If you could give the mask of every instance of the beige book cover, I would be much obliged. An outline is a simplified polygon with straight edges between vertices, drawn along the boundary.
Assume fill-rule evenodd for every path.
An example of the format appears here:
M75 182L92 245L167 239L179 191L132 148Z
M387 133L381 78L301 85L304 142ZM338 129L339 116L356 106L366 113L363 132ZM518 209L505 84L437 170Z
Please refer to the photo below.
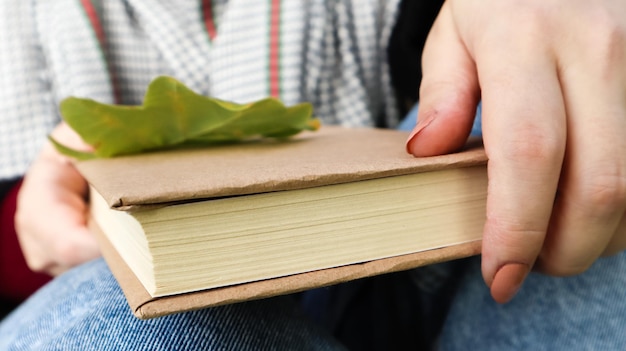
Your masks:
M322 126L318 132L304 132L293 138L283 141L265 140L190 149L172 150L81 162L76 166L87 180L105 199L112 208L129 209L203 199L305 188L438 170L438 169L467 167L487 164L484 150L478 143L469 145L465 152L426 158L416 158L405 152L405 143L409 133L394 130L370 128L347 128L332 126Z
M406 153L404 146L408 133L391 130L368 128L348 128L323 126L318 132L307 132L286 141L253 141L232 145L153 152L137 155L81 162L77 166L93 188L105 199L110 208L121 210L139 210L207 199L300 189L456 168L471 167L486 167L486 156L481 145L470 145L460 153L426 158L416 158ZM94 223L94 230L100 234L104 256L120 284L135 315L140 318L149 318L206 307L285 294L370 276L478 254L480 249L479 232L476 240L446 247L434 247L420 252L373 260L223 287L169 296L151 297L107 238Z

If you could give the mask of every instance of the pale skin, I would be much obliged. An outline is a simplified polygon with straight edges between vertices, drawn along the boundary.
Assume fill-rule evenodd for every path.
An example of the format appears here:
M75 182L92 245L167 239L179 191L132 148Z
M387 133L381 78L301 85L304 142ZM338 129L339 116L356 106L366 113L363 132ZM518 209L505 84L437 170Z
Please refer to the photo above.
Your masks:
M100 256L99 249L95 238L87 227L87 220L86 216L88 209L87 197L88 187L84 179L73 166L72 160L58 153L51 143L47 142L25 176L18 197L15 225L21 247L28 265L31 269L53 275L57 275L74 266ZM67 124L62 123L52 132L52 136L69 146L82 150L90 149Z
M484 279L496 301L503 303L512 299L531 269L558 276L581 273L602 255L613 254L626 249L626 68L626 2L619 0L594 1L574 0L533 1L473 0L449 0L444 5L429 37L424 51L419 122L407 143L407 150L416 156L427 156L452 152L460 148L468 136L477 102L482 99L484 144L489 157L489 186L482 260ZM95 239L86 227L86 184L67 159L60 156L48 143L27 174L18 201L16 227L30 268L55 274L99 255ZM53 132L58 141L81 148L87 148L69 127L62 124Z
M482 274L496 302L507 302L513 297L531 269L555 276L566 276L584 272L599 256L617 253L626 248L626 44L626 1L521 1L451 0L444 5L430 35L424 52L419 121L406 147L416 157L446 153L458 149L469 133L476 103L481 98L483 105L483 139L489 159L488 169L489 181L486 222L483 239Z

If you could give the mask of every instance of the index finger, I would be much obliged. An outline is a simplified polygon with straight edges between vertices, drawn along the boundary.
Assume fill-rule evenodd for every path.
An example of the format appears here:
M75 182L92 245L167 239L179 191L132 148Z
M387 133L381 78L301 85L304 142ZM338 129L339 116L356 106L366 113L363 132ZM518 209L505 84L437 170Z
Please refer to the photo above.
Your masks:
M541 47L529 48L511 42L507 46L491 47L481 52L486 55L476 57L482 92L483 110L483 137L486 151L489 159L488 170L489 181L486 220L483 239L482 264L483 276L495 300L501 303L507 302L514 296L539 255L548 228L564 155L566 132L566 117L561 90L555 66L547 52L539 52Z

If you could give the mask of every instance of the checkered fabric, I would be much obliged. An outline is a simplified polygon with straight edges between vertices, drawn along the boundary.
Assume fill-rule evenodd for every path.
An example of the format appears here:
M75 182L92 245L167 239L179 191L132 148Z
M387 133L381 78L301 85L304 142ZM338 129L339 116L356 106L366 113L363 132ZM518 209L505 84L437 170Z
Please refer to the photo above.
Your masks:
M268 96L270 7L280 2L279 40L280 97L287 105L307 100L314 105L315 113L324 123L351 126L375 125L394 126L398 121L386 60L386 47L396 15L399 0L229 0L213 1L213 12L218 35L211 39L205 29L200 0L92 0L107 39L103 48L80 0L1 0L0 5L0 180L21 176L49 133L60 120L57 108L59 101L68 96L86 97L109 103L115 102L113 84L117 87L123 104L141 104L148 83L157 75L171 75L202 94L239 102L247 102Z

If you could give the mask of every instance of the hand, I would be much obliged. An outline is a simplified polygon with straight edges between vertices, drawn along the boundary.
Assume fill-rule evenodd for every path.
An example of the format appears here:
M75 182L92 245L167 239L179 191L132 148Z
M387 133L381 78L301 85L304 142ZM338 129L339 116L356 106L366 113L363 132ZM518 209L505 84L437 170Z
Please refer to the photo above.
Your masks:
M87 184L68 159L58 153L52 145L48 142L25 176L18 198L15 224L20 244L29 267L35 271L45 272L52 275L57 275L74 266L100 256L99 249L94 236L86 227L88 206L86 200L88 192ZM78 136L65 124L61 124L52 133L56 139L66 145L86 151L87 147Z
M424 51L419 122L407 144L407 150L418 157L451 152L461 147L468 136L477 102L482 98L483 138L489 160L488 169L489 183L482 261L483 276L495 300L504 303L512 298L531 269L555 276L566 276L584 272L599 256L614 254L626 249L626 64L626 2L619 0L590 1L576 0L545 1L449 0L444 5L431 31Z

